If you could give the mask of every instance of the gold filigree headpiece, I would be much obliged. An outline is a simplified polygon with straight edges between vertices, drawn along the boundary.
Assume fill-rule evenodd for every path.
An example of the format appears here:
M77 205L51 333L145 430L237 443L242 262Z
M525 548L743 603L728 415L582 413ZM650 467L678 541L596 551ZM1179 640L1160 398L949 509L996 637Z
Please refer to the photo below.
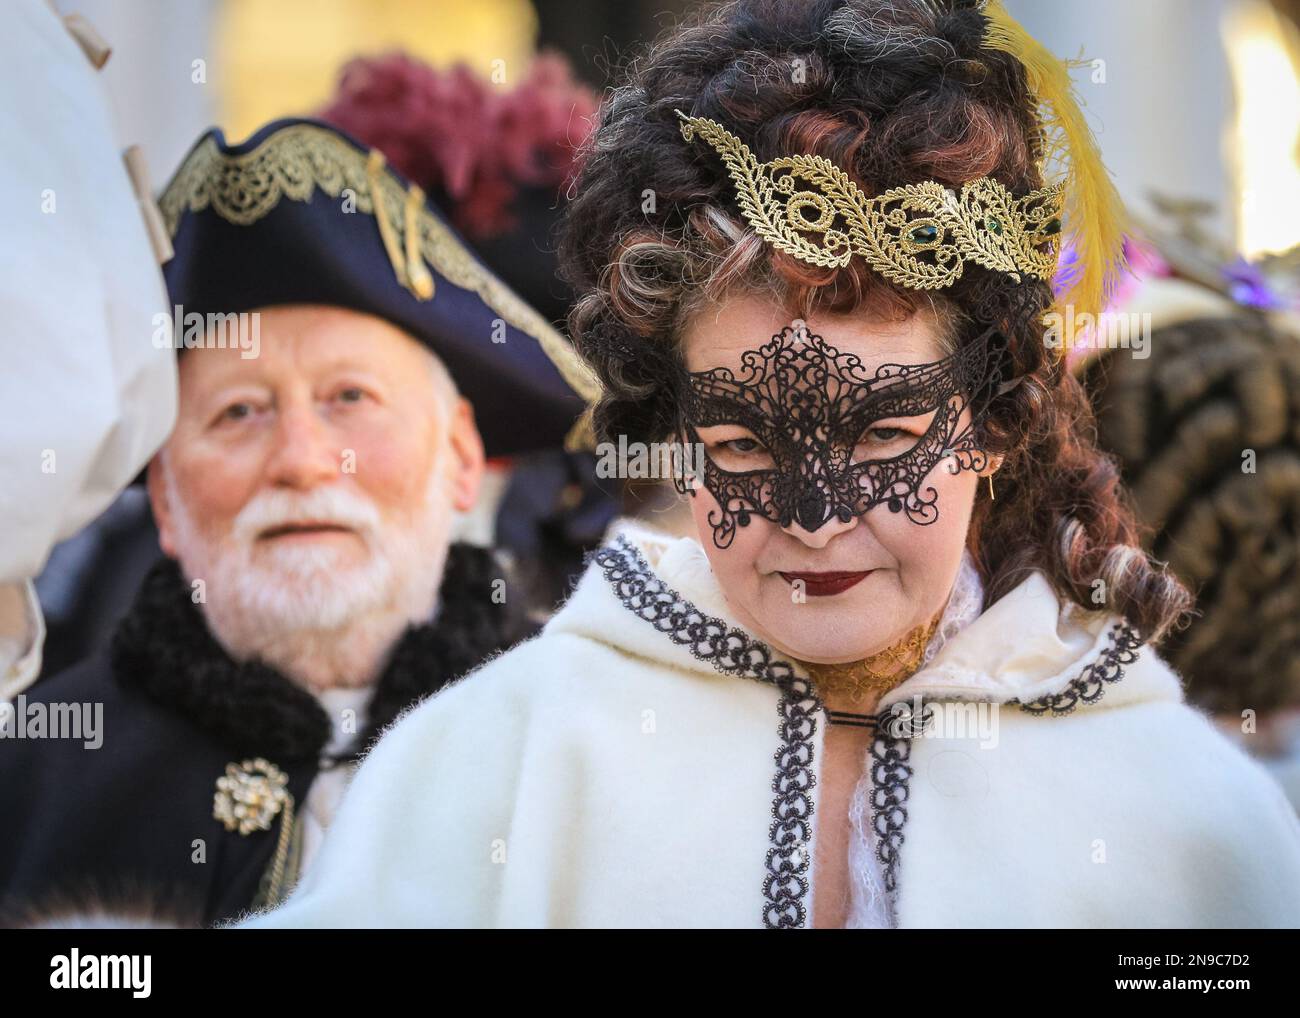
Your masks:
M703 138L722 157L733 181L742 214L757 233L777 249L818 267L842 267L856 254L889 281L911 289L940 289L960 279L967 263L1006 273L1019 283L1023 274L1049 280L1056 268L1061 227L1062 185L1056 184L1018 198L998 181L984 177L964 183L959 193L933 180L900 186L871 198L843 170L822 156L794 155L760 163L748 147L715 120L688 116L678 109L684 139Z
M1038 123L1037 157L1041 173L1061 176L1061 182L1017 199L987 177L965 184L959 194L932 183L907 185L870 199L840 169L821 157L795 156L760 165L749 150L716 122L681 115L683 135L690 141L698 131L727 161L745 217L767 242L814 265L843 265L858 251L884 276L904 286L932 289L950 285L970 262L1018 275L1054 278L1058 305L1093 315L1104 311L1125 268L1124 237L1127 218L1121 197L1107 173L1069 73L1078 62L1058 59L1013 19L1000 0L926 0L937 15L968 7L984 16L983 48L1008 54L1022 65ZM1057 252L1063 248L1073 252L1057 269Z

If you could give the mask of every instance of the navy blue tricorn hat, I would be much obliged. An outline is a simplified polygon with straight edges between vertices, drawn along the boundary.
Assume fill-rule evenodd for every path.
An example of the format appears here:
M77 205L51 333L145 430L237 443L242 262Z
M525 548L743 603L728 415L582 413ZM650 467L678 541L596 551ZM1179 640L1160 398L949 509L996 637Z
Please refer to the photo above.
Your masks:
M589 411L599 384L565 337L486 268L417 187L386 166L383 155L319 120L285 119L268 124L239 145L229 145L218 128L204 134L183 161L158 201L176 253L163 269L171 301L189 314L233 314L269 306L308 303L345 307L387 320L425 344L444 362L460 390L472 404L489 457L555 447L580 448L592 445Z

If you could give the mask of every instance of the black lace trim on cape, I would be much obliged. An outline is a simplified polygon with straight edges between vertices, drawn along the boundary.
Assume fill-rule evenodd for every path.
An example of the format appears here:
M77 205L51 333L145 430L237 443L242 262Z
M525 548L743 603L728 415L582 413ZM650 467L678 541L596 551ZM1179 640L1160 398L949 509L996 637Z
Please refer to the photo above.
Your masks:
M771 648L722 620L707 616L658 577L638 549L625 536L591 554L623 606L720 672L775 684L782 694L779 702L781 747L775 755L777 767L764 885L763 924L768 928L803 928L807 921L808 871L813 862L810 850L816 774L813 765L813 741L817 728L816 714L825 710L810 681L800 677L790 663L775 656ZM909 764L911 739L922 733L931 718L925 704L918 719L908 707L895 703L876 714L871 749L872 821L884 884L896 914L898 877L913 767ZM1112 645L1061 692L1026 704L1009 701L1032 713L1066 714L1080 702L1091 704L1100 699L1106 687L1123 678L1123 666L1135 660L1142 641L1135 629L1123 620L1111 630Z
M598 549L592 556L625 607L720 672L774 684L782 694L778 704L780 745L775 755L777 767L772 786L774 795L764 882L763 924L770 929L802 928L806 925L814 802L811 793L816 783L813 742L817 727L816 714L824 709L809 680L799 676L792 664L775 656L769 647L720 619L709 617L658 578L639 551L626 538L618 537L614 545Z
M318 760L332 733L330 718L315 696L261 661L236 662L229 657L210 632L175 559L163 558L149 571L130 610L114 633L110 653L115 681L175 711L229 746L233 756L263 756L282 765ZM450 547L441 588L439 613L435 623L408 627L398 641L369 701L367 726L344 759L355 758L405 709L531 633L520 607L492 602L493 581L506 574L489 550L458 542Z
M908 815L906 807L913 770L909 763L911 745L909 736L899 733L899 728L891 710L887 709L878 715L870 750L872 790L871 808L873 829L876 836L876 855L881 865L884 886L895 914L901 846L904 841L904 829Z
M1032 714L1061 716L1073 712L1080 703L1091 705L1097 703L1103 696L1107 687L1119 681L1124 676L1124 667L1137 659L1143 640L1138 631L1129 622L1121 620L1113 625L1109 634L1109 646L1095 661L1091 663L1061 691L1024 703L1015 698L1009 702L1020 706L1021 710Z

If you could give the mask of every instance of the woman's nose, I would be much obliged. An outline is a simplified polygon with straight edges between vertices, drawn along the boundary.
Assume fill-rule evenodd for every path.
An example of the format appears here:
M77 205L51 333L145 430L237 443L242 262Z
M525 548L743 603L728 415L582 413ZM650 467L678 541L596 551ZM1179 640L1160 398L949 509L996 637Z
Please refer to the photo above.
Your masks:
M809 529L796 519L780 529L814 550L824 548L832 539L855 528L859 522L859 517L851 516L846 522L834 514L813 529Z

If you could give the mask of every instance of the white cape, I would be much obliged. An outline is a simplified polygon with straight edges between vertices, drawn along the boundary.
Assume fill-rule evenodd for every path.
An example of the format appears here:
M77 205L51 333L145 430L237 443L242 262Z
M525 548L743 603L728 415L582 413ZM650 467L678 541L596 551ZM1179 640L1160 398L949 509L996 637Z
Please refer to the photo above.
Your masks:
M757 927L810 925L817 786L808 783L820 760L826 719L802 672L747 635L733 622L699 543L633 530L596 554L574 594L540 636L495 659L399 718L362 764L312 870L284 906L248 921L253 926ZM876 738L879 789L901 807L875 818L899 927L1275 927L1300 925L1300 821L1271 777L1182 699L1180 678L1147 646L1133 651L1121 618L1061 607L1044 576L1036 572L953 637L928 665L882 699L881 711L922 696L945 724ZM995 709L996 731L946 732L959 711L979 711Z

